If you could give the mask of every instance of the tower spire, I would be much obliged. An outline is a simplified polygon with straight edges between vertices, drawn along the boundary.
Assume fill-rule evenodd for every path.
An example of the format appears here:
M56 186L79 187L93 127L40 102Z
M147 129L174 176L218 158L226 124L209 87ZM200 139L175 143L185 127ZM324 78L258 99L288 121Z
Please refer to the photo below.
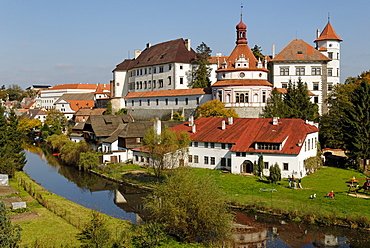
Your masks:
M246 44L248 43L246 37L246 32L247 26L243 23L242 18L242 12L243 6L241 3L241 11L240 18L240 22L236 27L237 37L236 44Z

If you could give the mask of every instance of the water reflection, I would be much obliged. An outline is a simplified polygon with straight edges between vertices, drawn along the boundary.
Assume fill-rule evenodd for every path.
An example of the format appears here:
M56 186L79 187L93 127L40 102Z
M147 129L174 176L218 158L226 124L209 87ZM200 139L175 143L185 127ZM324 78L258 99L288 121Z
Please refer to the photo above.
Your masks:
M143 207L142 198L146 196L146 192L130 187L124 185L120 185L91 174L79 171L73 167L59 165L57 160L50 154L45 154L40 150L33 148L31 153L31 150L26 151L27 161L24 171L34 180L46 189L69 200L73 201L84 206L121 219L128 220L134 223L139 223L145 214ZM277 217L273 217L269 215L253 214L249 214L238 212L235 216L236 223L234 237L235 242L234 247L242 248L259 247L275 248L296 247L312 248L319 247L370 247L369 232L336 227L323 227L307 225L292 222L287 223Z

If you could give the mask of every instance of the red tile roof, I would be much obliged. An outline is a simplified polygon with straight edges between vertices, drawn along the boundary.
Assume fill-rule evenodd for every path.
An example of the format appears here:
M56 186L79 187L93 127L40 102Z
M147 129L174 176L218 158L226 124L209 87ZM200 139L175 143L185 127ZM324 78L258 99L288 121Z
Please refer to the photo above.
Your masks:
M342 41L342 40L336 33L334 29L330 23L329 21L320 35L315 41L330 40L335 40Z
M189 133L192 141L227 143L232 143L234 144L230 151L247 152L279 153L290 154L298 154L303 147L298 143L302 143L307 135L319 131L316 126L308 124L301 119L280 119L277 125L272 125L272 118L233 118L233 125L226 124L226 128L222 131L222 119L228 123L228 118L215 117L207 118L205 117L194 120L196 132L192 134L192 128L188 122L171 128L172 130L179 131L185 131ZM270 143L281 143L285 140L285 143L282 150L256 150L253 145L257 142Z
M93 90L97 89L98 86L99 88L99 84L84 84L80 83L82 84L72 84L56 85L53 87L46 90L50 90L67 89L89 89Z
M290 42L280 53L276 55L272 61L330 61L330 59L318 51L313 47L301 39L295 39Z
M95 94L109 94L110 90L110 84L99 84L96 89Z
M238 44L234 49L230 55L231 56L226 57L222 57L222 60L220 60L220 65L224 62L223 58L225 58L226 59L227 69L221 69L223 70L227 70L234 69L235 67L235 61L239 59L241 55L244 55L245 59L249 60L249 69L241 68L237 70L243 70L264 71L268 71L266 68L262 67L263 68L258 68L257 63L258 65L258 61L251 50L247 44Z
M138 92L128 93L126 97L124 98L130 98L149 97L154 97L173 96L179 96L192 95L211 94L211 92L209 88L196 88L192 89L182 89L170 90L156 91L142 92Z
M217 83L212 84L212 87L223 86L273 86L271 83L266 80L248 79L232 79L230 80L222 80L215 82Z

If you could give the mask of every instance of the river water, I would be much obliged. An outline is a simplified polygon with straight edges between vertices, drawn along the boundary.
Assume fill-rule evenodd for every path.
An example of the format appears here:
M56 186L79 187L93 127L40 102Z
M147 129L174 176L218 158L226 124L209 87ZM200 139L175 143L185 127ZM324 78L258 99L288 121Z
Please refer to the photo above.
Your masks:
M120 219L126 220L136 223L140 221L144 214L142 203L142 199L147 193L128 186L120 185L91 174L79 171L73 167L60 165L54 156L49 154L45 154L41 151L36 149L32 149L32 153L30 150L26 151L27 161L24 170L30 177L46 189L69 200L86 207ZM238 232L234 234L234 239L236 243L235 247L260 247L275 248L302 247L306 248L323 247L370 247L370 232L334 227L320 227L312 225L305 225L297 223L286 223L282 220L266 215L240 213L236 213L236 222L239 223L238 228Z

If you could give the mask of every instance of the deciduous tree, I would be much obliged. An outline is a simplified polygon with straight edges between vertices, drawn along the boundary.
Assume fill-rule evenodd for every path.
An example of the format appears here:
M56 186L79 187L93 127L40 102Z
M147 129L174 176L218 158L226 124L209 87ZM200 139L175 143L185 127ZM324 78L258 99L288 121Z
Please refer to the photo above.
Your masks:
M66 127L68 122L67 119L62 112L59 111L54 109L51 109L47 114L45 121L45 124L49 126L52 133L55 134L60 134Z
M147 199L146 206L150 211L154 220L164 224L167 232L171 235L177 236L182 242L193 242L198 241L209 245L212 247L217 247L229 236L232 223L232 214L228 211L225 197L214 181L211 177L196 176L192 169L186 167L182 167L173 171L169 177L161 184L157 186L153 194Z
M220 100L216 99L215 100L209 101L201 105L197 108L197 117L238 117L238 116L234 109L230 108L225 108L225 105Z

